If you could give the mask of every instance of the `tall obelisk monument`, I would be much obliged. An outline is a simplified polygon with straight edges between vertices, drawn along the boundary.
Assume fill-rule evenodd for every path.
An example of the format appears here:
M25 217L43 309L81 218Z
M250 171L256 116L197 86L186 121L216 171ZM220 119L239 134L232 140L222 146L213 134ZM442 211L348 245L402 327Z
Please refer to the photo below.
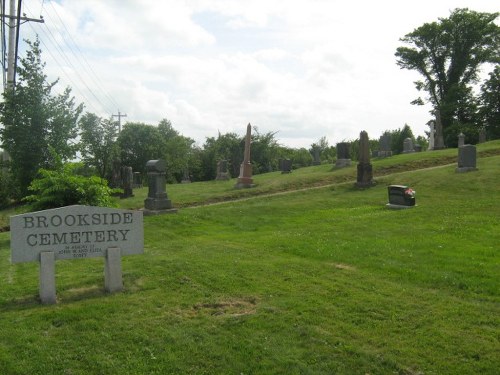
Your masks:
M240 172L237 183L236 182L235 188L247 188L254 187L252 176L252 167L250 159L251 130L251 125L250 122L247 126L247 131L245 141L244 159L240 167Z

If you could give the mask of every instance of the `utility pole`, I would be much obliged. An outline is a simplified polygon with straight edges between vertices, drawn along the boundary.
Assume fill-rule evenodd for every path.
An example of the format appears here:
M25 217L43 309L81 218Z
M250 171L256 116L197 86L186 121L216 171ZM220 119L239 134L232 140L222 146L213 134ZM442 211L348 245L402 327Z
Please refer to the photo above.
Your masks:
M16 16L16 7L15 0L10 0L9 14L0 14L1 22L8 18L8 25L9 29L8 42L7 71L7 83L3 90L11 90L15 89L15 81L17 62L17 58L19 35L21 20L26 22L30 21L44 23L43 18L37 19L28 18L20 15L22 0L18 0L18 11ZM4 149L3 156L3 161L10 161L10 155ZM16 25L16 19L17 21L17 28Z
M121 133L121 117L127 117L127 115L125 114L121 114L119 110L117 115L112 114L114 115L111 115L114 117L118 117L118 133Z

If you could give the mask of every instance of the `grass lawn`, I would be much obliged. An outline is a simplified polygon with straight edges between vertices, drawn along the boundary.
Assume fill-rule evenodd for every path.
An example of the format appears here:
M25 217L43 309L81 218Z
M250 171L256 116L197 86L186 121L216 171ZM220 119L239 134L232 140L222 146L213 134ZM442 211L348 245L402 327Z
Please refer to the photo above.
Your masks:
M43 306L38 303L38 264L10 264L9 233L0 233L0 374L497 374L500 367L500 255L500 199L500 141L481 146L477 172L457 174L454 165L445 165L447 156L456 159L456 149L373 160L377 186L359 191L352 185L355 167L331 172L331 166L316 166L284 175L277 173L255 176L256 189L233 191L234 181L168 185L169 196L180 209L177 214L145 218L145 254L123 258L125 292L109 295L103 291L103 259L57 261L57 306ZM386 210L388 184L408 184L417 191L417 208L399 211ZM145 189L136 190L136 198L117 202L123 207L135 207L146 195ZM254 195L253 199L216 205L188 207L196 204ZM277 195L259 195L324 184L328 186ZM404 171L434 165L431 169Z

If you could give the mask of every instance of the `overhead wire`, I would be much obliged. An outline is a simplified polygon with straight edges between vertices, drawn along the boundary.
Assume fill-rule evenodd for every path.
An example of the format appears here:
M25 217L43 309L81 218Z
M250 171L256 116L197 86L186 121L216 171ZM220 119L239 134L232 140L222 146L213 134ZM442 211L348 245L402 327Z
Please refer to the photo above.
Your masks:
M46 48L48 52L74 87L86 101L86 105L90 106L97 114L104 112L109 115L114 112L114 108L118 108L116 101L105 91L99 83L99 79L88 62L83 53L78 47L66 26L53 5L49 2L57 15L59 22L64 28L67 36L71 38L74 46L78 49L80 56L78 56L74 49L65 37L62 38L66 47L71 52L73 59L76 63L72 62L68 53L66 53L61 44L48 26L40 28L40 32L43 33L44 38L47 42L40 40L41 44ZM89 100L87 96L79 89L75 82L65 70L64 66L69 67L74 73L74 78L83 85L94 100ZM56 25L54 17L47 12L47 7L43 8L43 1L41 10L46 9L45 15L49 17L49 21ZM60 60L55 55L51 50L55 51L66 64L61 64ZM93 89L89 86L88 81L94 82L92 84L97 90ZM94 103L100 106L101 110L97 112ZM31 13L31 10L25 5L26 10ZM105 105L101 99L105 99L107 105ZM30 25L34 32L38 32ZM84 60L86 65L81 64ZM50 43L53 49L47 44ZM84 74L85 78L81 76ZM78 68L74 65L77 64Z
M99 77L98 77L86 58L84 53L81 50L78 45L75 41L58 12L52 1L49 3L54 13L57 17L60 23L63 27L66 33L65 34L70 40L73 44L68 43L67 39L63 38L67 46L77 61L85 63L84 68L90 73L89 75L98 89L100 90L103 95L114 107L118 108L119 106L115 100L102 88ZM78 57L72 45L76 48L81 58ZM46 13L51 19L52 19L51 13Z

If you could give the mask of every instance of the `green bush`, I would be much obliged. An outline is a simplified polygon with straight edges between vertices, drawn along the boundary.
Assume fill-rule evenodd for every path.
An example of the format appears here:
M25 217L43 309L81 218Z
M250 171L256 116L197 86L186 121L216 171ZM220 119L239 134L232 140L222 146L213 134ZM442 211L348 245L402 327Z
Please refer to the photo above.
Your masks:
M61 164L54 170L40 169L39 172L40 177L34 179L28 189L34 194L25 197L23 200L30 203L35 210L54 208L78 204L96 206L112 206L111 195L113 189L109 188L106 180L96 176L87 177L77 174L77 170L81 169L81 163L68 163L63 165Z

